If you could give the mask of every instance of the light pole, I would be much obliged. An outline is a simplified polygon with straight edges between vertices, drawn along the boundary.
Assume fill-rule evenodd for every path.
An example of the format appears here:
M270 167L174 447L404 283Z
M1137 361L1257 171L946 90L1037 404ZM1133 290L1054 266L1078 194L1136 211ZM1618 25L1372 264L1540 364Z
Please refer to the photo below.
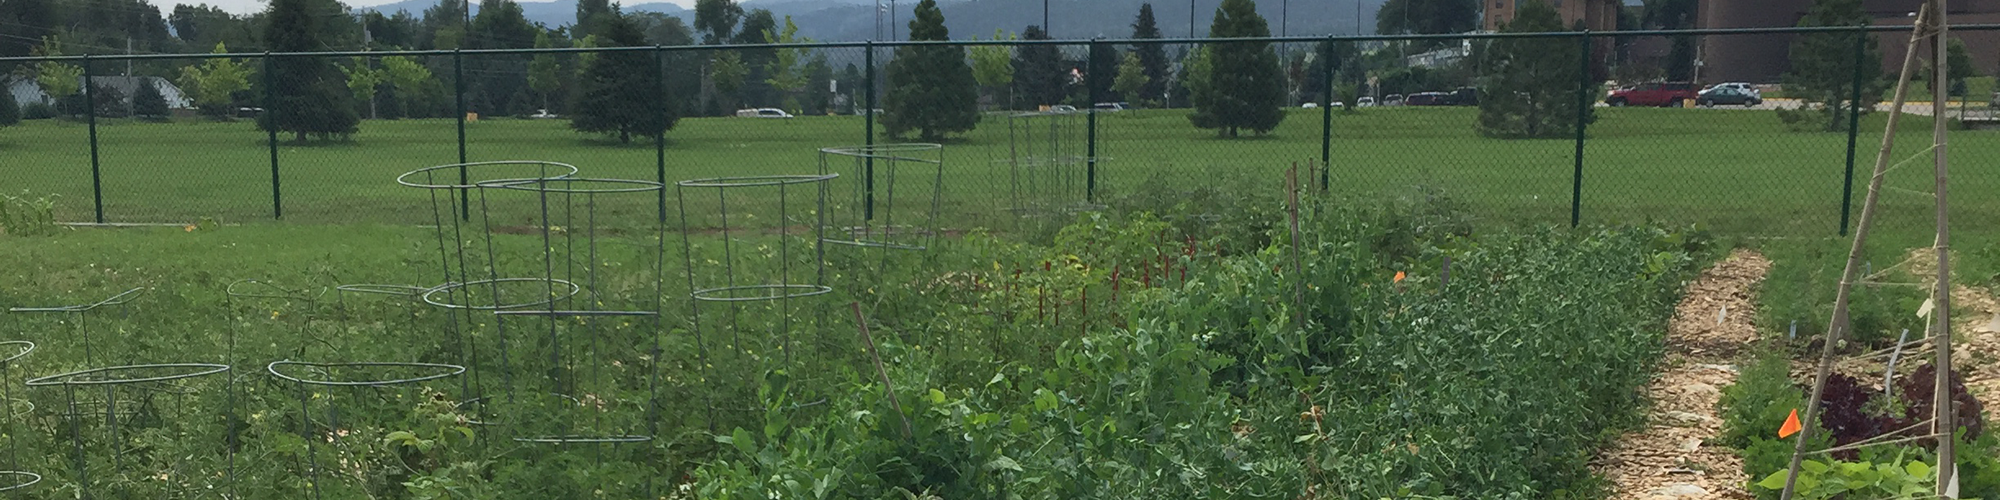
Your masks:
M1288 28L1289 24L1288 19L1288 0L1281 0L1281 25L1280 36L1288 36Z
M1049 0L1044 0L1044 13L1042 26L1044 27L1045 31L1051 33L1051 38L1053 38L1052 34L1053 30L1050 24L1050 4Z

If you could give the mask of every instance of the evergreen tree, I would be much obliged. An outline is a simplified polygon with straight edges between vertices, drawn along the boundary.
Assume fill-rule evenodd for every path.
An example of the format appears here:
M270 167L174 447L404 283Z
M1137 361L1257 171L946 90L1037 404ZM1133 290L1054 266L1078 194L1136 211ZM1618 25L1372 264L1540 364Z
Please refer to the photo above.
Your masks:
M1068 93L1069 74L1058 47L1051 45L1029 45L1020 47L1015 51L1014 68L1015 98L1018 103L1031 109L1041 106L1060 104ZM1028 26L1020 36L1025 40L1047 40L1052 39L1041 26Z
M598 33L599 27L613 17L620 15L618 7L612 4L610 0L578 0L576 8L575 23L570 31L572 36L579 37Z
M671 130L677 121L677 114L670 105L671 97L662 92L660 86L661 69L654 53L643 51L618 51L599 54L586 69L581 82L581 93L572 111L572 128L582 132L616 135L621 142L629 143L633 135L650 136ZM609 47L644 46L644 33L626 16L618 16L605 22L600 43Z
M733 0L697 0L695 8L694 29L703 34L703 44L723 44L735 32L735 27L744 15L743 9Z
M1107 44L1091 44L1087 50L1088 59L1083 92L1077 99L1085 105L1093 105L1098 102L1116 102L1125 100L1113 89L1123 57L1115 46Z
M1279 65L1278 57L1267 42L1223 42L1207 48L1210 66L1206 76L1208 91L1194 95L1196 111L1189 118L1197 127L1217 130L1221 136L1236 137L1245 129L1261 134L1269 132L1284 120L1285 77ZM1247 38L1270 37L1267 21L1257 14L1253 0L1225 0L1217 11L1211 30L1212 36L1219 38Z
M169 114L169 106L155 82L148 78L139 81L132 97L132 114L137 117L164 120ZM0 100L10 100L1 97Z
M1697 27L1697 12L1699 0L1644 0L1641 26L1646 29L1673 30L1693 29ZM1667 78L1674 81L1687 81L1693 79L1693 65L1696 54L1696 39L1690 36L1676 36L1671 38L1671 45L1665 70Z
M1387 0L1377 11L1377 34L1452 34L1469 32L1478 28L1482 11L1479 0Z
M936 141L946 134L971 131L978 122L976 83L963 48L955 46L917 46L900 48L887 70L890 85L885 102L885 114L882 119L888 137L899 137L910 131L919 131L923 140ZM923 0L916 6L913 20L908 23L912 41L939 41L950 40L944 18L935 0Z
M1485 57L1489 78L1487 85L1479 89L1480 112L1478 128L1483 135L1502 138L1554 138L1573 137L1578 123L1578 86L1583 77L1579 63L1582 53L1576 42L1567 38L1507 38L1493 41ZM1562 31L1563 27L1559 14L1544 0L1524 0L1519 6L1516 17L1500 30L1509 33ZM1585 121L1594 120L1594 110L1584 107ZM1596 96L1594 87L1588 93Z
M1164 103L1169 81L1169 66L1164 44L1142 44L1133 46L1132 53L1136 55L1143 74L1146 78L1146 84L1134 92L1126 92L1126 98L1143 102ZM1132 38L1137 39L1158 39L1164 37L1157 25L1153 8L1149 2L1141 5L1138 17L1134 24Z
M1849 33L1809 33L1800 35L1790 49L1791 67L1782 79L1787 95L1802 99L1807 104L1795 110L1779 110L1779 118L1796 130L1846 131L1849 105L1857 70L1863 84L1860 111L1867 112L1885 88L1880 62L1882 57L1876 38L1865 35L1865 51L1861 65L1857 68L1853 50L1856 35ZM1816 0L1798 26L1849 26L1868 25L1870 18L1860 0Z
M776 90L768 82L770 75L769 69L777 57L776 51L771 49L751 48L737 51L746 70L745 78L738 95L742 102L752 107L764 107L777 106ZM743 17L739 33L729 41L733 44L749 46L771 44L772 37L779 28L773 13L765 9L754 9Z
M9 126L18 124L21 119L21 111L16 101L11 94L0 94L0 126ZM0 78L0 84L11 83L10 79Z
M267 79L275 86L267 90L273 101L258 121L262 129L291 133L301 142L309 136L321 138L346 137L358 131L359 117L352 103L352 94L346 86L346 79L330 58L314 57L278 57L267 65L275 73ZM318 35L318 22L309 0L273 0L266 16L265 45L274 52L306 52L324 50Z
M54 0L7 0L0 3L0 57L18 57L31 55L42 37L58 32L59 22Z

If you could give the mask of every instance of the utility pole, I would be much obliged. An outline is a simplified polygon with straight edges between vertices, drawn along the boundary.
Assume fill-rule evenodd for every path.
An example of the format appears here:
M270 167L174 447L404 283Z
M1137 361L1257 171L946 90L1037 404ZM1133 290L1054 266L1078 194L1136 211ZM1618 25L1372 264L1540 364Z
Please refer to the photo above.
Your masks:
M1288 6L1289 0L1281 0L1281 22L1280 37L1288 36L1289 18L1288 13L1289 11Z
M899 36L897 26L897 19L896 0L890 0L890 23L889 28L891 41L895 41L899 39Z
M1051 33L1051 38L1053 38L1052 31L1053 33L1052 27L1050 24L1050 0L1044 0L1044 12L1042 25L1047 32Z
M1188 38L1195 38L1195 22L1197 10L1196 5L1196 0L1190 0L1190 18L1188 22Z

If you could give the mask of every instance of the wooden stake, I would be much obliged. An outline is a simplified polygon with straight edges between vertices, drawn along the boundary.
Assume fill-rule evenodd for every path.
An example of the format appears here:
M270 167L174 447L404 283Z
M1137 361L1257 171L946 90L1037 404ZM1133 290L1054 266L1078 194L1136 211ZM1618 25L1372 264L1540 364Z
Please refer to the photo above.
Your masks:
M911 424L907 416L903 411L893 389L893 385L880 358L868 326L857 301L850 304L857 322L857 326L867 347L879 376L884 385L884 391L894 410L902 421L905 438L913 438L913 432Z

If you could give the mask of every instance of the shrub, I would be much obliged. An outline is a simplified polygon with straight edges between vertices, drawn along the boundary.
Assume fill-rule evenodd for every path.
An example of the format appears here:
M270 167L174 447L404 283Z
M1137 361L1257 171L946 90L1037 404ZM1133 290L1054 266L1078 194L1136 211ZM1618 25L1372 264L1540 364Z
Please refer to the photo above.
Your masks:
M58 115L56 108L50 104L45 102L31 102L21 107L21 115L22 119L30 120L55 119Z
M21 110L17 102L10 93L5 94L0 94L0 126L9 126L18 124L21 119ZM0 83L4 83L5 79L0 79Z

